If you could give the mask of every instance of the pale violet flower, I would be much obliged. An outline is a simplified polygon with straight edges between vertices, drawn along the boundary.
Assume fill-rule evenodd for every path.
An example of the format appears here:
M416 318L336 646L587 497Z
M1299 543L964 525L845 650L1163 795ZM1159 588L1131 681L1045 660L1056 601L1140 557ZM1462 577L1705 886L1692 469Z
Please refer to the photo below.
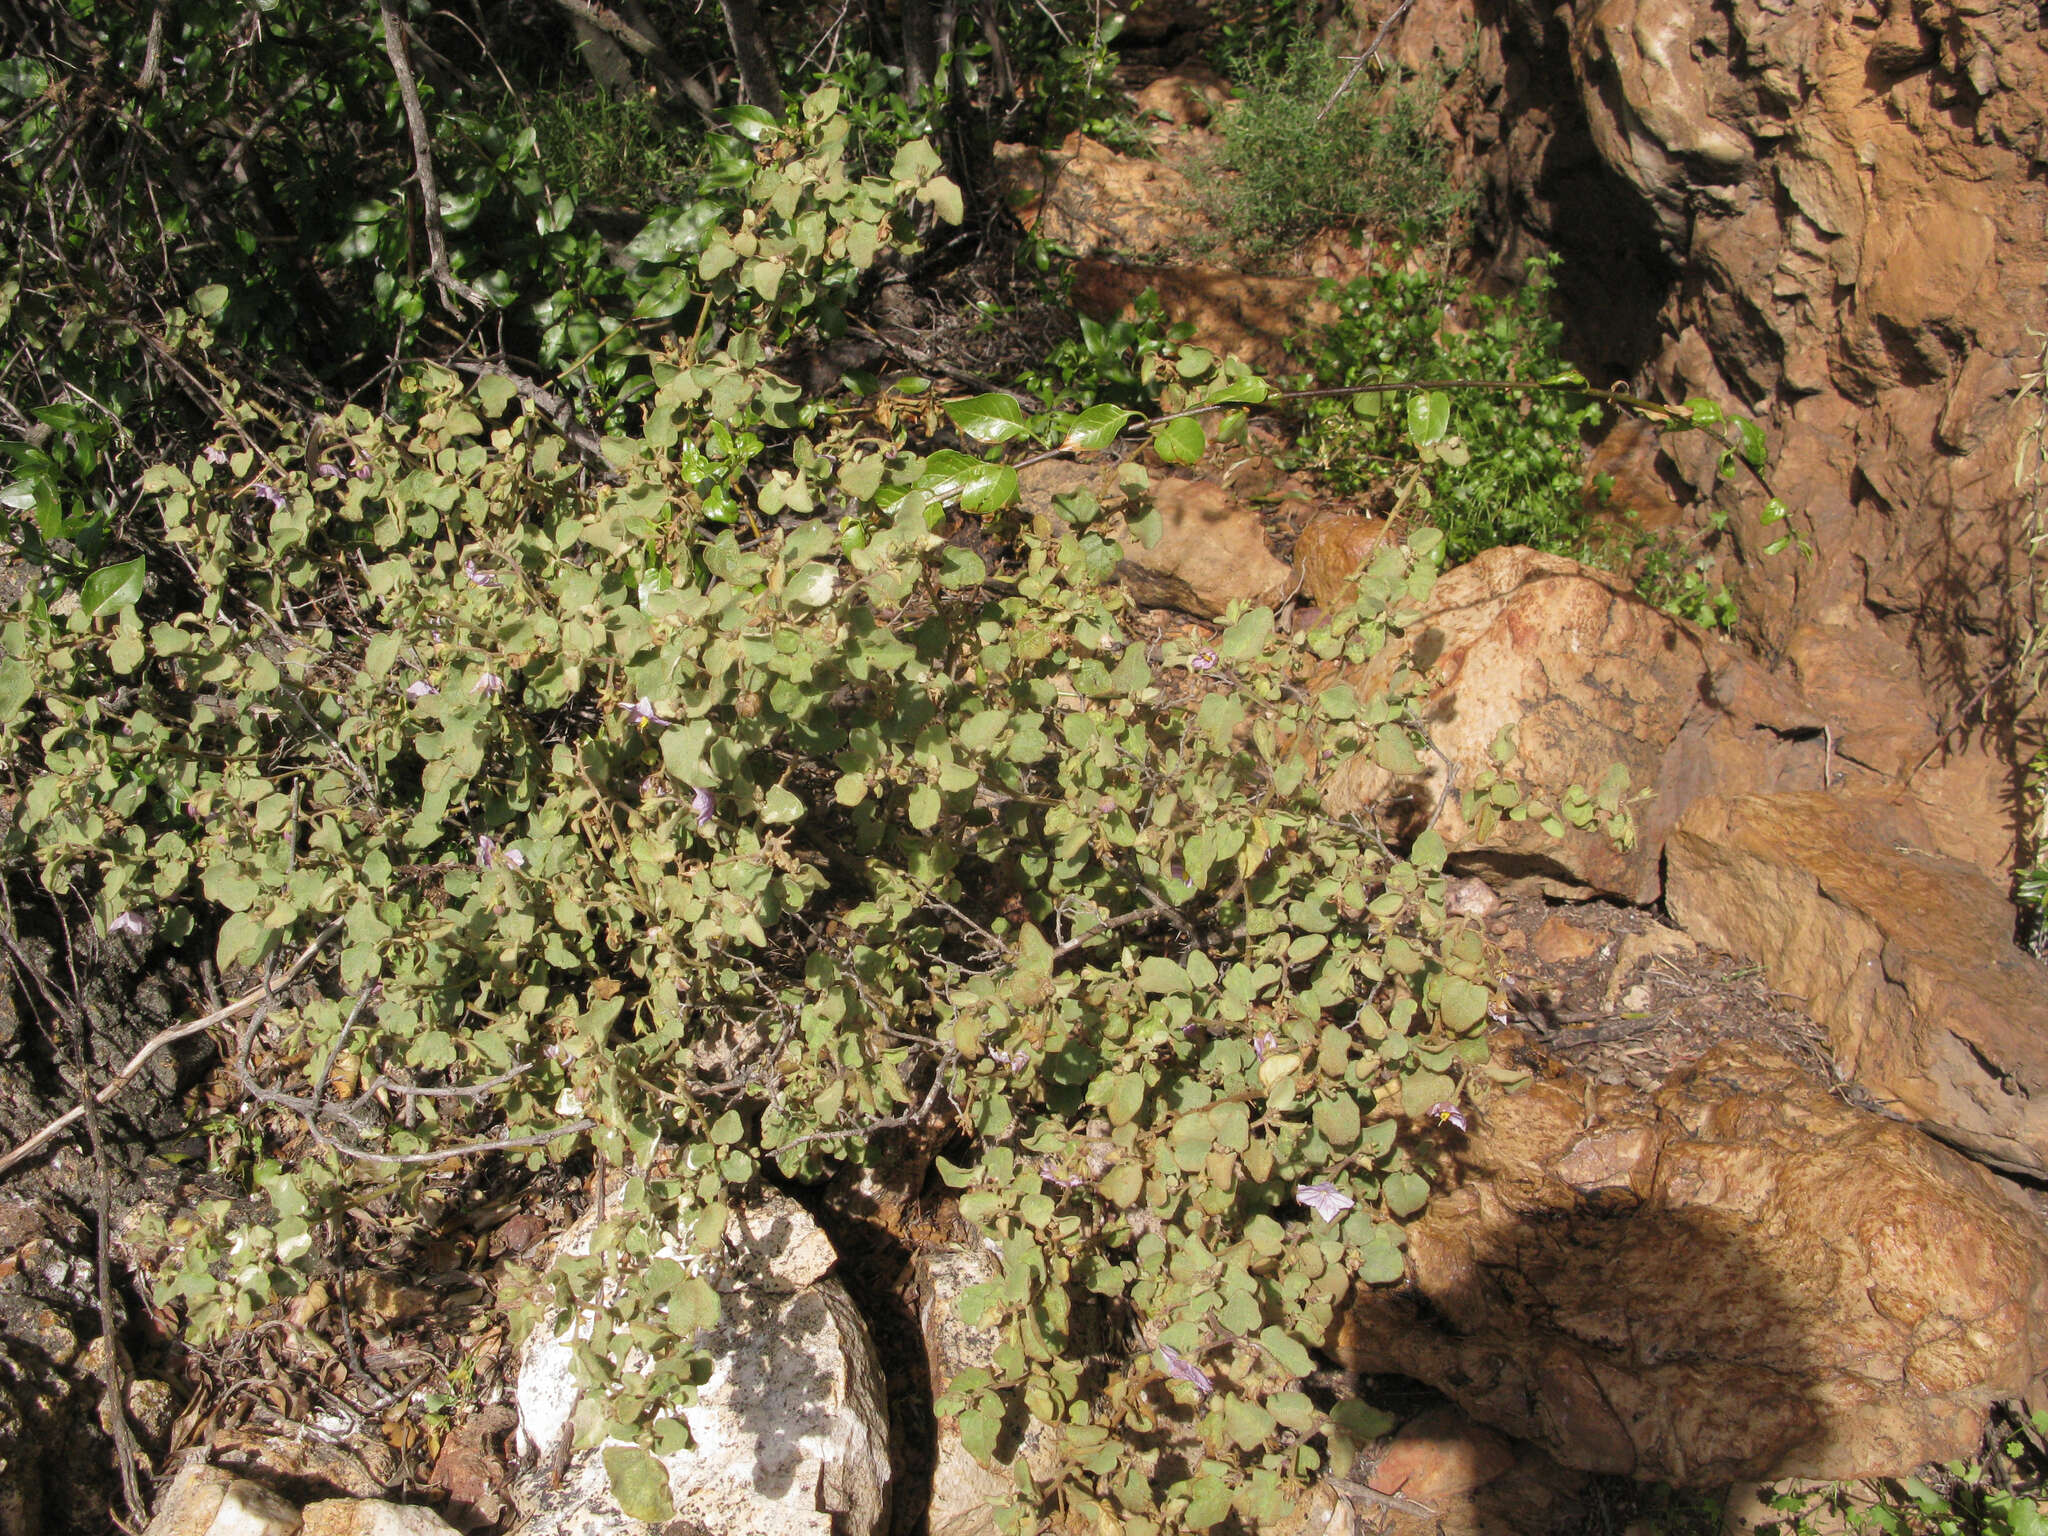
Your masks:
M467 558L464 562L464 572L470 582L476 586L488 588L500 585L500 578L479 568L473 560Z
M1066 1189L1076 1189L1082 1187L1084 1182L1081 1178L1065 1176L1051 1158L1042 1159L1038 1167L1039 1176L1047 1182Z
M487 670L479 676L472 689L475 693L488 697L496 696L503 692L505 685L504 677Z
M1158 1348L1169 1375L1193 1385L1198 1393L1206 1396L1215 1390L1212 1379L1196 1365L1182 1356L1170 1346L1162 1343Z
M1441 1126L1453 1127L1461 1132L1469 1131L1469 1122L1465 1112L1455 1101L1441 1101L1431 1105L1427 1112L1427 1116Z
M405 695L410 699L417 700L437 695L440 689L423 679L419 679L409 684L405 690Z
M202 456L209 464L217 466L226 465L229 456L217 445L208 445L202 451Z
M674 723L660 715L647 697L642 695L636 702L622 704L618 707L632 720L645 725L668 725Z
M999 1065L1012 1072L1020 1071L1028 1064L1031 1054L1027 1047L1020 1047L1014 1052L992 1047L988 1053L991 1059Z
M700 832L709 830L715 824L715 799L709 788L693 788L691 805Z
M314 472L316 477L324 479L336 479L341 477L342 471L339 466L328 460L318 465Z
M1204 648L1196 651L1188 658L1188 666L1193 670L1200 672L1209 672L1217 666L1219 658L1213 649Z
M498 865L513 869L523 869L527 861L525 855L515 847L500 844L486 833L477 838L477 862L480 867L489 868Z
M147 920L140 911L129 910L117 915L108 925L109 934L124 934L140 938L146 936L148 931Z
M353 466L350 472L351 477L359 481L367 481L371 479L373 473L369 463L358 460Z
M268 503L274 509L282 509L286 504L286 498L277 488L264 481L253 481L245 488L246 492L257 496Z
M1332 1183L1319 1182L1297 1185L1296 1201L1310 1209L1325 1222L1332 1222L1345 1212L1355 1208L1356 1201Z
M1268 1052L1277 1046L1277 1036L1271 1031L1264 1031L1253 1038L1253 1045L1256 1059L1263 1063Z

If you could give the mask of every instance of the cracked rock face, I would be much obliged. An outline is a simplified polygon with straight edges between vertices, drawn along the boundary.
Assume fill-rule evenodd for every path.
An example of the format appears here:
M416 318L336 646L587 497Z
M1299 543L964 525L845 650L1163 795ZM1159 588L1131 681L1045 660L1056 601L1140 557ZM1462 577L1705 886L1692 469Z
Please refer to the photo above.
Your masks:
M1446 1187L1409 1229L1409 1276L1397 1288L1362 1290L1328 1342L1349 1368L1414 1376L1443 1391L1476 1419L1536 1444L1565 1466L1696 1486L1781 1475L1851 1479L1975 1452L1992 1402L2021 1393L2047 1363L2048 1243L2031 1212L1989 1173L1909 1126L1846 1105L1787 1058L1757 1046L1720 1047L1652 1094L1547 1082L1487 1102L1469 1140L1448 1160Z
M2014 485L2015 460L2040 409L2020 393L2048 325L2048 24L2038 6L2002 0L1611 0L1451 0L1415 11L1393 40L1403 64L1457 63L1477 33L1470 91L1455 104L1459 158L1486 187L1480 228L1509 270L1537 248L1562 252L1565 297L1590 367L1630 375L1671 401L1700 395L1759 419L1769 435L1771 485L1815 551L1811 560L1765 550L1781 529L1759 524L1763 489L1716 478L1720 447L1702 434L1666 435L1663 452L1696 498L1729 507L1744 621L1776 648L1805 627L1857 638L1850 648L1909 651L1917 678L1861 673L1825 713L1838 735L1881 737L1921 714L1923 691L1943 717L1976 696L2003 664L2031 580L2023 530L2029 492ZM1354 0L1361 21L1376 26L1393 0ZM1894 755L1876 738L1860 756Z
M1667 842L1667 902L1687 931L1715 947L1762 964L1774 989L1796 998L1828 1030L1831 1051L1843 1071L1936 1135L1988 1162L2036 1177L2048 1172L2048 967L2012 943L2013 915L2004 890L1973 866L1937 851L1943 846L1916 804L1901 795L1809 793L1704 798L1688 810Z
M1424 774L1404 778L1361 756L1337 768L1324 792L1334 815L1392 805L1409 833L1432 818L1448 847L1467 862L1505 875L1536 874L1565 895L1594 891L1641 903L1657 898L1665 836L1688 804L1705 793L1820 782L1824 744L1804 699L1736 651L1636 599L1622 580L1569 560L1521 548L1488 550L1438 580L1423 619L1349 680L1361 698L1387 686L1407 667L1434 679L1423 710L1434 752L1424 757ZM1593 793L1615 763L1628 770L1630 792L1656 792L1635 810L1639 833L1633 848L1620 849L1597 831L1574 831L1556 840L1535 821L1502 820L1489 832L1466 814L1457 791L1498 762L1493 749L1503 730L1513 730L1516 755L1508 766L1529 792L1555 806L1574 783Z
M710 1378L682 1411L694 1446L662 1457L678 1522L707 1536L871 1536L887 1527L889 1500L888 1414L881 1373L867 1329L843 1287L827 1272L837 1259L828 1240L796 1202L773 1192L733 1216L726 1232L727 1261L710 1279L720 1294L721 1320L697 1340L713 1359ZM571 1336L536 1328L524 1348L517 1392L522 1442L539 1461L513 1490L530 1536L636 1536L653 1528L618 1509L598 1447L574 1452L556 1481L547 1464L568 1432L582 1391L574 1373ZM595 1222L589 1218L563 1238L564 1250L587 1252Z

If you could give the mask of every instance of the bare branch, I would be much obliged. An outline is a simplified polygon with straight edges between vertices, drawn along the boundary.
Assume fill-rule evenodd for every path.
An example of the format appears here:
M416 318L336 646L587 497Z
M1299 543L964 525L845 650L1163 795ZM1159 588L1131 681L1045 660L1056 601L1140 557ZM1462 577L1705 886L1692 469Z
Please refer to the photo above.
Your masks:
M1331 97L1317 114L1315 121L1320 123L1349 89L1366 64L1376 56L1380 47L1392 30L1403 20L1416 0L1402 0L1379 26L1369 44L1357 57L1352 67Z
M441 219L438 189L433 163L430 133L412 69L406 31L393 0L380 0L385 46L395 76L408 125L428 247L430 271L447 304L451 295L479 308L488 308L491 302L482 291L456 277L450 270Z
M159 1051L175 1042L200 1034L266 1000L272 994L272 984L255 989L236 1000L197 1019L162 1030L143 1045L126 1065L93 1096L102 1105L110 1102ZM83 1105L70 1109L0 1159L0 1175L4 1175L84 1116ZM342 923L336 920L315 937L274 985L285 986L298 976L325 944L341 931Z

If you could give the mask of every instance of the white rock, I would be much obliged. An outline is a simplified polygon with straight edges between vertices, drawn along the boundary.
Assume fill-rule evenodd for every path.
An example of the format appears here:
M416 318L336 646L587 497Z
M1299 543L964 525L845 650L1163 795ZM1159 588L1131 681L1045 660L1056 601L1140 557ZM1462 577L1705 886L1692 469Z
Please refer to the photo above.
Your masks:
M873 1536L887 1524L889 1469L885 1390L871 1341L844 1288L826 1274L835 1258L829 1242L794 1201L773 1193L733 1218L726 1234L728 1253L707 1275L720 1293L721 1320L697 1341L713 1358L712 1376L683 1414L695 1445L663 1458L676 1515L711 1536ZM536 1330L524 1345L517 1391L521 1439L535 1465L513 1494L526 1519L521 1536L629 1536L650 1528L617 1509L598 1449L575 1452L554 1484L549 1465L580 1400L568 1336ZM593 1221L564 1236L563 1252L587 1252ZM663 1253L680 1258L680 1245L666 1244Z
M939 1419L929 1526L931 1536L997 1536L996 1510L1016 1500L1015 1459L1020 1455L1041 1482L1053 1467L1041 1425L1027 1419L1019 1441L998 1443L998 1455L1009 1454L1009 1463L995 1468L983 1467L964 1446L956 1420ZM992 1367L1001 1333L994 1327L969 1328L959 1316L959 1295L971 1286L988 1283L1000 1275L994 1259L980 1246L929 1249L918 1255L921 1324L932 1388L938 1396L963 1369Z
M456 1529L425 1506L404 1506L373 1499L340 1499L319 1501L305 1507L300 1536L460 1536Z

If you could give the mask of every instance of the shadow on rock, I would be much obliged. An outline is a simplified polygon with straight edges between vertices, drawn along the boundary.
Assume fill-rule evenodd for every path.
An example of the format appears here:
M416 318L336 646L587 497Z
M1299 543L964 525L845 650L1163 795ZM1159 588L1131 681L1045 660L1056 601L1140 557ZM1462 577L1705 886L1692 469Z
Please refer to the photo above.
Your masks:
M1566 1466L1696 1487L1775 1475L1845 1478L1890 1474L1975 1451L1992 1403L2022 1393L2043 1365L2041 1309L2048 1300L2048 1243L2025 1204L1984 1170L1911 1128L1847 1106L1790 1060L1758 1046L1720 1047L1649 1095L1577 1081L1543 1082L1494 1100L1448 1163L1445 1189L1410 1229L1406 1283L1359 1293L1328 1342L1350 1369L1407 1375L1434 1385L1478 1420L1535 1443Z

